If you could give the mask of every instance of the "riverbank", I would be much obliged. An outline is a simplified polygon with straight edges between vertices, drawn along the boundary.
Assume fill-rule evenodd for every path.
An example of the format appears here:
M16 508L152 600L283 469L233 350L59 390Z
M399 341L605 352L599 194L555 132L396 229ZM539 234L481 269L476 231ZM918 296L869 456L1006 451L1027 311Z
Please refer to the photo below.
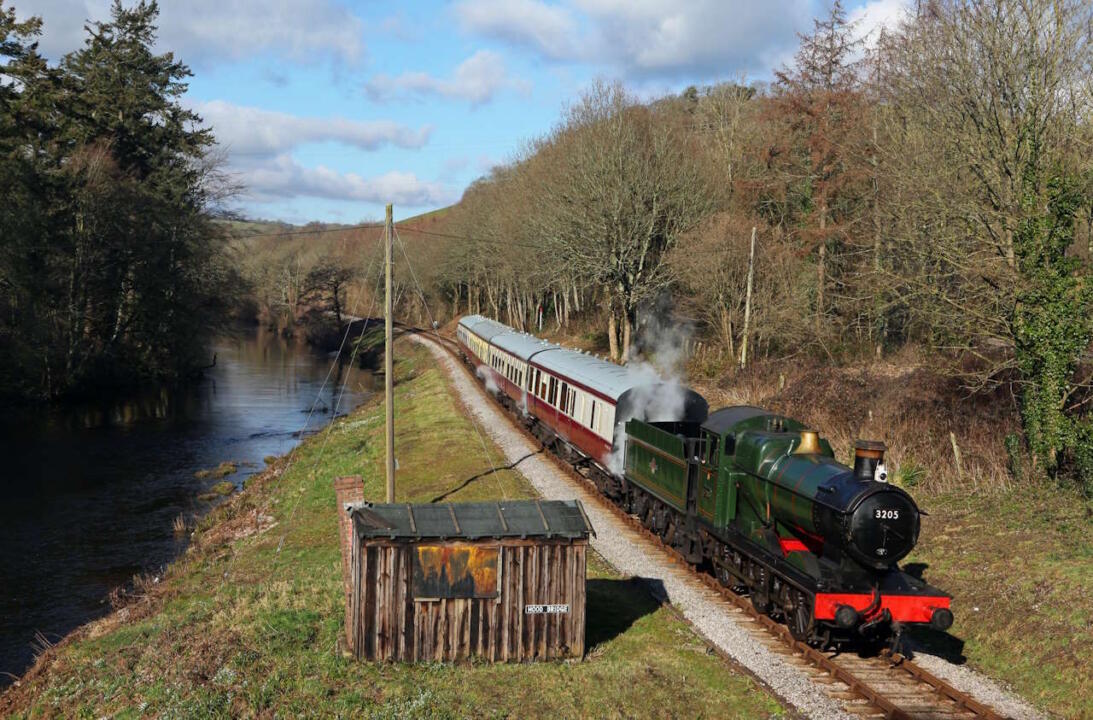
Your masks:
M79 630L45 654L23 679L0 696L0 714L21 716L120 715L258 716L264 714L395 717L771 717L784 712L756 683L727 665L669 608L658 606L643 589L596 560L590 561L587 658L582 662L523 665L369 665L344 658L339 642L343 614L335 505L331 482L336 475L362 474L367 498L382 497L383 405L372 399L251 479L244 490L207 516L195 532L189 551L160 578L149 578L125 604L110 615ZM400 501L464 501L533 495L521 476L503 467L502 455L488 439L481 438L449 391L440 372L425 350L400 342L396 394Z
M31 665L35 647L56 642L77 627L110 612L109 594L139 575L156 576L187 547L189 529L220 499L209 495L219 481L238 487L265 466L264 458L288 452L304 438L326 426L334 415L349 412L372 392L373 374L254 327L245 327L216 339L217 364L202 381L180 392L152 392L148 397L104 407L74 409L0 408L0 437L4 438L3 469L0 478L0 574L0 690ZM217 467L216 477L204 473Z

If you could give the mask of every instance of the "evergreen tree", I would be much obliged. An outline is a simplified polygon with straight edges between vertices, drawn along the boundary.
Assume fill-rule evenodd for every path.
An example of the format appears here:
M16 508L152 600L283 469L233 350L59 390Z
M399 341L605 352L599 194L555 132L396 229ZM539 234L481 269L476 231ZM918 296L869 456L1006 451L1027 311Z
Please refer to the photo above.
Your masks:
M215 167L208 159L214 139L199 117L179 104L191 71L170 53L155 54L157 3L143 1L128 9L114 1L110 21L90 24L84 47L64 57L57 68L50 68L24 40L41 26L36 20L17 30L11 10L5 14L6 64L2 72L16 80L7 89L0 127L7 128L10 163L21 164L27 212L4 228L10 251L3 256L3 274L19 276L19 286L11 289L3 331L11 337L11 352L18 356L19 377L0 378L4 390L50 396L128 383L145 378L176 379L203 361L205 341L226 313L234 286L233 275L207 211L217 190Z

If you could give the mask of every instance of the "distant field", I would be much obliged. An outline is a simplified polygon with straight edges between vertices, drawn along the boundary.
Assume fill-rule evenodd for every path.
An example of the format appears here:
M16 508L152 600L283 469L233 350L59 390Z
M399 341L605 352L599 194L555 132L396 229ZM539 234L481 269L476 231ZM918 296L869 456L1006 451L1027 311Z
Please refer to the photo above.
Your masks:
M587 658L583 661L511 665L467 664L369 665L345 658L339 646L343 615L335 507L331 479L339 474L362 473L368 497L382 497L383 405L374 401L301 445L291 463L279 461L203 522L191 550L157 583L145 583L147 597L85 629L49 653L27 678L0 698L0 714L21 717L142 717L361 716L383 718L503 717L752 718L781 717L784 711L762 688L708 651L705 643L669 609L658 606L643 589L616 574L592 553L589 570ZM458 501L532 495L522 478L507 469L491 474L480 441L425 350L409 345L400 348L396 390L400 501L427 501L459 487L448 499ZM489 444L493 465L502 465L501 453Z

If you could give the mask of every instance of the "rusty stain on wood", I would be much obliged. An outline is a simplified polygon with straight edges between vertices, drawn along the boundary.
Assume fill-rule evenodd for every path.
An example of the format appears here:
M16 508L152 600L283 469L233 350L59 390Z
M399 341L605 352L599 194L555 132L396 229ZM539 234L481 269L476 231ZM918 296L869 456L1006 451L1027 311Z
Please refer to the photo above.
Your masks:
M421 544L360 539L352 549L353 577L346 636L352 650L360 659L398 661L457 661L476 656L495 661L521 661L582 656L584 651L585 609L586 540L508 538L491 540L489 545L475 546L456 542ZM488 597L447 597L424 599L415 597L415 561L423 551L436 561L442 554L429 555L442 547L451 558L470 547L486 562L493 552L492 595ZM568 612L526 613L527 605L566 607Z

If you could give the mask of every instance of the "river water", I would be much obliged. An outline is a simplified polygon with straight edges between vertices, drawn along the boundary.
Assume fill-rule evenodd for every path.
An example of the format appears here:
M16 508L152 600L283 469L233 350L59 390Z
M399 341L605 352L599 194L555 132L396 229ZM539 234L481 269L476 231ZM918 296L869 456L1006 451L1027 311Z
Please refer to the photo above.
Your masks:
M40 408L0 411L0 631L0 688L33 662L36 632L52 643L82 623L110 612L109 593L139 573L157 573L186 547L184 537L176 537L172 524L181 514L190 524L214 504L197 498L219 479L194 477L197 472L231 460L240 469L226 478L240 487L248 476L261 470L266 456L287 453L306 435L328 423L336 410L340 415L358 405L372 390L372 375L261 330L248 328L222 338L215 345L216 363L197 384L182 392L153 391L107 405L45 410Z

